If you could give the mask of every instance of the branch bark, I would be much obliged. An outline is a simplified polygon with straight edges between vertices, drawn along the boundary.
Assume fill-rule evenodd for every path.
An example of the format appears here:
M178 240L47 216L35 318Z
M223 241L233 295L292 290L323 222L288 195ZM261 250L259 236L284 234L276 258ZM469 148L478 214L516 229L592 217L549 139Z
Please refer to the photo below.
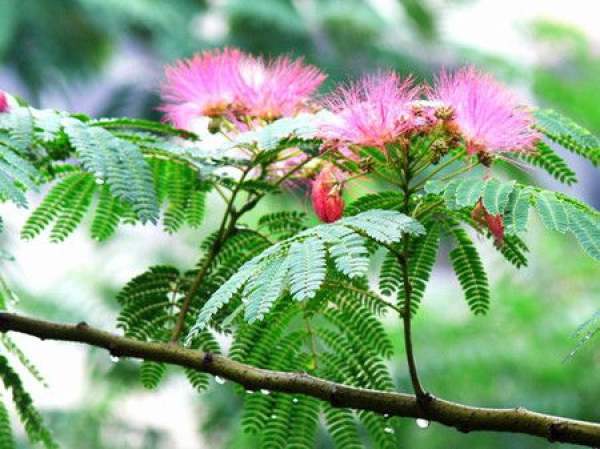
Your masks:
M0 332L14 331L44 339L75 342L103 348L115 356L136 358L182 366L225 378L242 385L249 390L265 389L280 392L303 394L326 401L337 407L368 410L383 414L413 418L422 418L456 428L461 432L480 431L492 431L518 433L541 437L552 441L591 446L600 446L600 424L576 420L533 412L523 408L503 409L472 407L434 397L425 403L419 402L414 395L400 393L370 390L347 386L311 376L305 373L282 372L263 369L237 362L220 355L188 349L173 343L158 343L144 342L120 336L94 328L83 322L76 325L67 325L44 321L9 313L0 313Z

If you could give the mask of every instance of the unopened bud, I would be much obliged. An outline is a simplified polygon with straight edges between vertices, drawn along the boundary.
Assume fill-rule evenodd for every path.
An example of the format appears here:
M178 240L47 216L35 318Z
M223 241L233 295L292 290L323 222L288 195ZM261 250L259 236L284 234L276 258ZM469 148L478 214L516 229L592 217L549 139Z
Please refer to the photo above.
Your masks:
M344 202L341 196L342 185L345 175L333 165L329 164L322 169L313 182L311 196L314 211L321 221L328 223L333 222L341 218L344 208Z

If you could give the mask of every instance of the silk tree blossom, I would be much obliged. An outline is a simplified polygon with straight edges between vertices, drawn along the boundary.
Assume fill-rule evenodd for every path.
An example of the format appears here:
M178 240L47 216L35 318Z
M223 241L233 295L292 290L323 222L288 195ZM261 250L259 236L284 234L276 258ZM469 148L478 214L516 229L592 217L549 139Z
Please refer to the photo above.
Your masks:
M311 198L314 211L321 221L328 223L335 222L342 216L345 205L341 195L343 183L347 176L346 174L332 164L327 163L316 177L312 184Z
M243 82L240 87L240 100L249 116L270 120L285 116L292 116L308 109L310 100L312 96L327 77L320 70L313 66L304 64L301 59L293 60L288 57L280 57L267 61L259 57L246 56L240 66L240 71Z
M245 121L240 118L247 117L271 120L284 116L292 116L307 108L310 98L325 79L325 75L315 67L303 64L302 60L293 60L287 57L280 57L269 61L243 53L239 50L226 48L222 50L212 50L201 53L190 59L181 61L166 69L165 78L161 92L164 104L161 109L166 115L166 120L181 128L188 128L195 118L202 116L215 117L224 116L237 126L243 129Z
M395 142L406 135L412 130L414 125L411 119L411 103L417 99L420 89L414 86L411 78L402 79L395 72L384 72L373 75L369 75L347 86L340 87L324 101L324 106L335 114L335 118L322 126L321 131L324 139L337 141L347 145L372 146L382 148L387 144Z
M166 80L162 86L162 98L165 103L160 109L166 113L166 119L178 127L186 128L194 117L203 116L219 116L235 109L237 100L239 87L242 82L239 67L243 56L242 52L236 49L227 48L222 50L212 50L203 52L190 59L180 61L174 65L167 68L165 74Z
M9 104L8 99L5 93L1 91L0 92L0 113L3 113L8 112L9 108Z
M466 147L469 154L480 153L491 153L511 151L524 151L531 150L540 136L533 127L534 120L530 111L519 103L515 95L490 75L482 73L471 66L460 70L453 74L444 71L439 75L433 88L428 93L431 101L440 101L452 110L454 122L466 141Z

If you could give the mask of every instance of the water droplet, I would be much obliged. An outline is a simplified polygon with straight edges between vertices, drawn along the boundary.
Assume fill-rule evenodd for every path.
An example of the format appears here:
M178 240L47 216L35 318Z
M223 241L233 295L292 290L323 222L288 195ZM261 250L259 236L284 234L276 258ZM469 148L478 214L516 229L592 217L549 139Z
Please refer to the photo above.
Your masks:
M416 423L419 428L425 429L429 427L430 423L431 422L425 419L418 418L417 420L416 418Z
M298 398L293 398L292 402L295 404L299 402Z
M111 356L110 358L111 362L116 363L120 361L119 357L115 356Z
M394 432L393 428L389 427L385 427L384 430L384 432L392 434L390 433L394 433Z
M260 392L265 395L269 395L270 393L270 391L266 389L261 389Z
M215 379L216 383L220 384L224 384L225 383L225 379L222 378L218 376L215 376Z

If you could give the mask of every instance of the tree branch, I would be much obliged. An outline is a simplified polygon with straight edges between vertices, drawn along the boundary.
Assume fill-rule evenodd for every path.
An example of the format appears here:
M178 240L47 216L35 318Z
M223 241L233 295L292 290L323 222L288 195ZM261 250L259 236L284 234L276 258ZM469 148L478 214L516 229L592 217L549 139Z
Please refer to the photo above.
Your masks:
M225 378L242 385L249 390L265 389L280 392L303 394L326 401L337 407L368 410L400 417L423 418L456 428L462 432L479 431L492 431L520 433L545 438L552 441L591 446L600 446L600 424L575 420L532 412L522 408L510 409L499 409L472 407L433 397L426 404L418 403L415 396L401 393L378 391L347 386L311 376L305 373L284 372L261 369L229 359L223 356L184 348L172 343L155 343L138 341L93 328L82 322L76 325L64 325L25 317L9 313L0 313L0 332L14 331L45 339L76 342L107 349L114 356L135 358L178 365Z

